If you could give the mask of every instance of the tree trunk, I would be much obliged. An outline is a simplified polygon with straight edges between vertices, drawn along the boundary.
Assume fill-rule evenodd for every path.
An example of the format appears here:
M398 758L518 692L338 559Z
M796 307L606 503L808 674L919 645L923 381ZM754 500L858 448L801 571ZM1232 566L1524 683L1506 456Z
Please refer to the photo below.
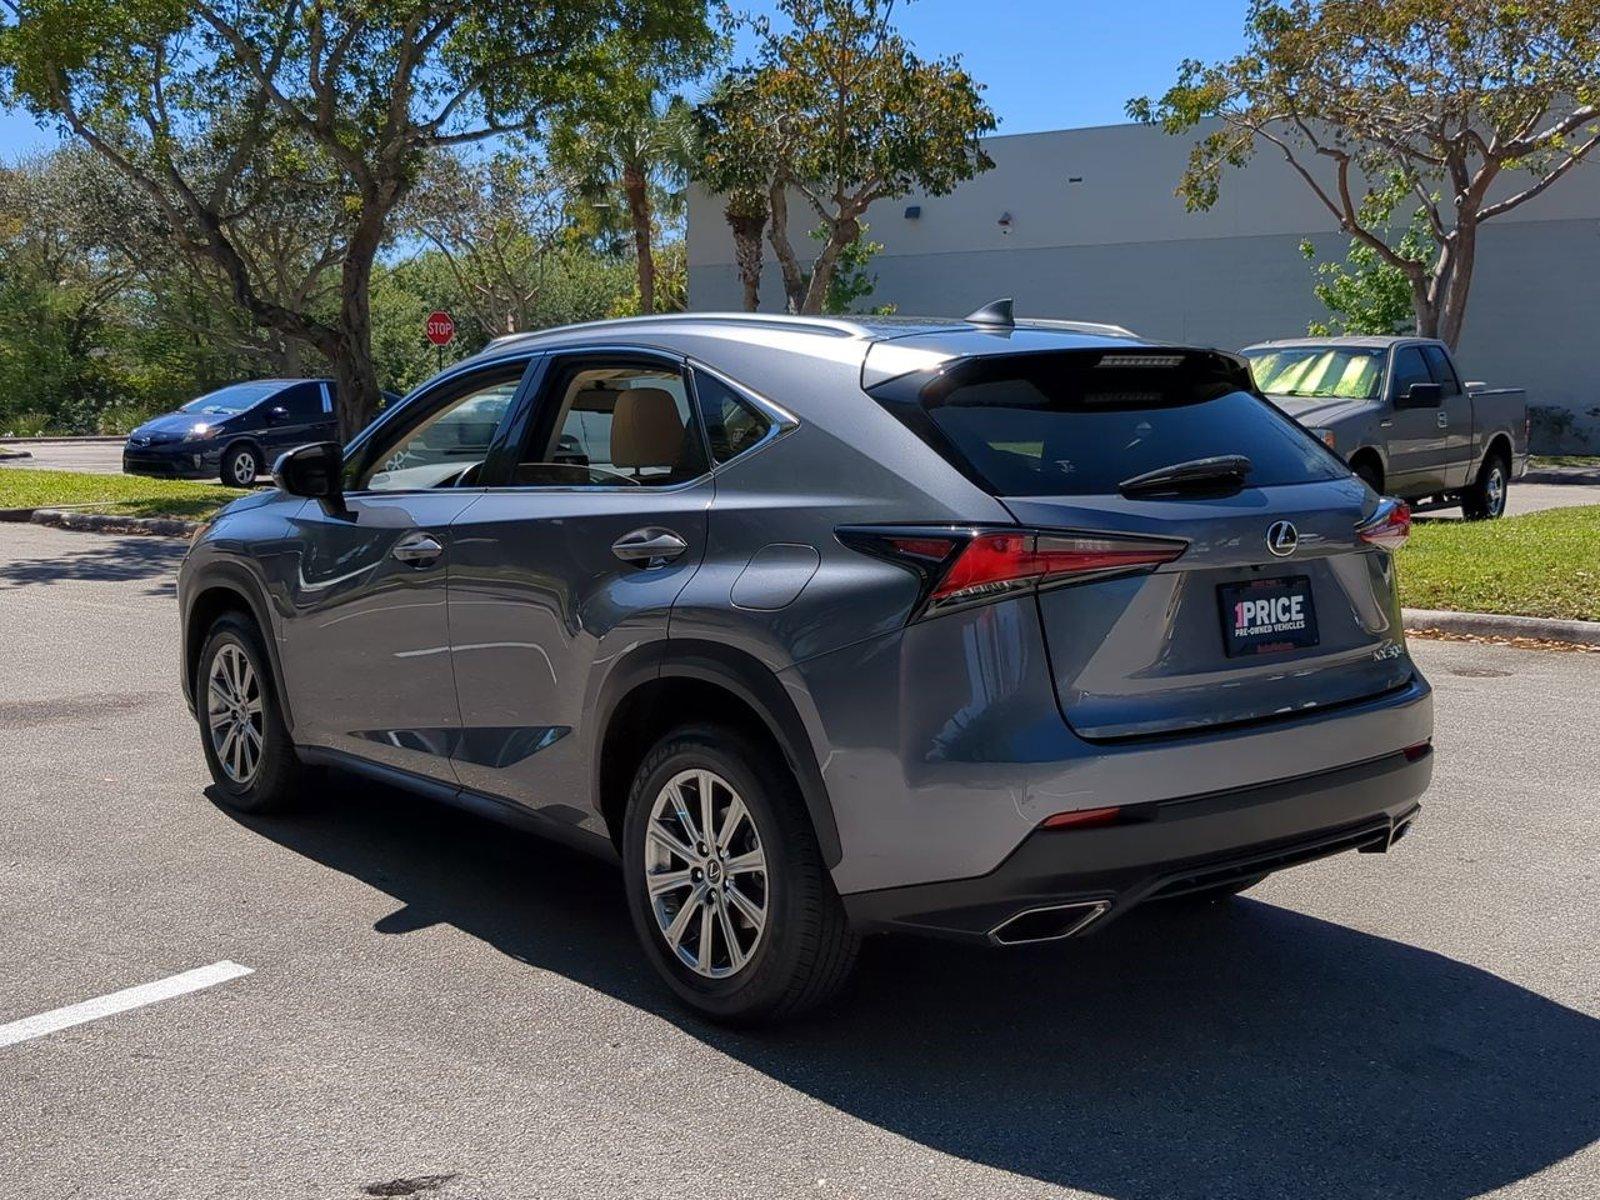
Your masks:
M762 252L762 236L767 220L767 211L764 204L753 210L731 199L724 212L733 236L738 273L742 285L744 312L758 312L760 299L760 283L763 269Z
M1461 336L1476 256L1476 221L1462 213L1455 232L1456 239L1449 273L1436 306L1438 311L1437 330L1433 335L1444 341L1454 353Z
M652 315L655 310L655 267L653 257L651 219L647 181L643 170L635 164L631 164L624 170L622 180L634 236L640 295L640 311L642 315Z
M829 290L841 255L860 235L859 221L853 216L845 216L833 222L822 250L815 260L803 304L800 311L809 315L817 315L824 311Z
M781 180L774 183L769 191L770 223L768 237L778 259L782 275L786 299L786 312L799 313L805 303L806 283L788 235L787 191Z
M337 395L336 403L340 441L347 443L369 423L378 412L380 397L375 363L372 351L370 298L372 267L381 241L383 216L371 217L370 212L358 225L347 248L341 279L337 353L332 355Z

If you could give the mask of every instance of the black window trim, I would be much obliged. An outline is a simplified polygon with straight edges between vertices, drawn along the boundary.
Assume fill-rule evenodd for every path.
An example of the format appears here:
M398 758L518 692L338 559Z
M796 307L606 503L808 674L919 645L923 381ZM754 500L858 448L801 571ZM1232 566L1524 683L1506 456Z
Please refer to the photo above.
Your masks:
M372 448L384 443L389 427L404 424L420 414L420 420L425 420L439 410L478 386L477 382L496 375L510 376L519 363L522 367L516 390L491 439L480 475L480 483L474 487L455 489L463 493L487 490L489 485L482 481L523 400L531 381L535 380L543 356L542 352L524 352L483 362L469 362L435 377L401 402L384 410L344 450L342 470L347 480L362 477L378 455ZM345 494L352 497L422 495L451 489L429 487L385 489L351 488Z
M707 448L712 474L743 460L749 455L760 452L798 427L800 423L792 413L724 373L700 361L688 358L692 386L695 374L703 373L734 393L736 398L748 404L767 421L768 427L762 437L725 461L718 463L710 453L709 432L704 405L696 386L693 398Z

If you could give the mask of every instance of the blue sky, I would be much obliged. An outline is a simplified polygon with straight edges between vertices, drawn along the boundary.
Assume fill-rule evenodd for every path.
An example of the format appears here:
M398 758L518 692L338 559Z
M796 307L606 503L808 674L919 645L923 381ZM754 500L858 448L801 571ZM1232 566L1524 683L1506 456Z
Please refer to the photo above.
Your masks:
M1242 43L1247 0L912 0L900 9L897 22L921 53L932 56L959 54L974 77L987 86L986 97L1000 119L999 133L1015 133L1121 122L1127 98L1164 89L1172 81L1177 64L1186 57L1215 59L1237 52ZM37 127L26 115L0 114L0 160L53 145L57 135ZM770 13L772 0L734 0L736 7Z

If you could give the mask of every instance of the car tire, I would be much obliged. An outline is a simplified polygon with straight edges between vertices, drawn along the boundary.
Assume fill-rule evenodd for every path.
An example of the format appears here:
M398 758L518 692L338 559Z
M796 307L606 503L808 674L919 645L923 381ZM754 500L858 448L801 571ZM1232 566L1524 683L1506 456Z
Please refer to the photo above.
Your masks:
M1383 483L1380 472L1369 459L1361 458L1351 468L1354 474L1376 493L1383 495Z
M1477 479L1461 494L1461 505L1464 517L1469 520L1497 519L1505 513L1509 480L1509 469L1502 455L1495 453L1487 458L1480 469Z
M299 796L304 772L284 722L277 689L256 623L242 614L228 613L218 618L208 632L199 657L195 681L196 710L205 758L220 799L228 807L249 814L284 810Z
M247 443L241 443L228 448L221 459L220 480L226 486L242 488L252 487L260 472L261 466L259 455L255 448Z
M680 1000L702 1015L725 1023L752 1024L786 1019L824 1003L840 990L852 970L858 943L827 870L796 782L776 752L727 727L684 727L667 735L646 754L630 788L622 837L627 896L633 924L649 961ZM703 819L701 803L709 792L712 818ZM730 820L736 804L744 816Z

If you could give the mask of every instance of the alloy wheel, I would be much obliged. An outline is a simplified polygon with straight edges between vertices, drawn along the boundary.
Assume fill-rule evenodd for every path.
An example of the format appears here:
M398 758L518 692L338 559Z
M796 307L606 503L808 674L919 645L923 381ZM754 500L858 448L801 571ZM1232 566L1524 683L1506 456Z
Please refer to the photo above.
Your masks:
M644 865L648 898L661 936L681 963L702 977L723 980L748 965L766 932L770 894L767 862L761 839L748 808L728 781L710 770L694 769L673 775L654 799L647 826Z
M234 481L241 486L253 483L257 475L257 466L253 455L249 450L237 452L233 461L233 471Z
M208 675L207 718L212 747L218 761L229 780L246 787L255 777L261 761L264 736L263 699L259 679L244 651L236 643L223 644L213 659Z

